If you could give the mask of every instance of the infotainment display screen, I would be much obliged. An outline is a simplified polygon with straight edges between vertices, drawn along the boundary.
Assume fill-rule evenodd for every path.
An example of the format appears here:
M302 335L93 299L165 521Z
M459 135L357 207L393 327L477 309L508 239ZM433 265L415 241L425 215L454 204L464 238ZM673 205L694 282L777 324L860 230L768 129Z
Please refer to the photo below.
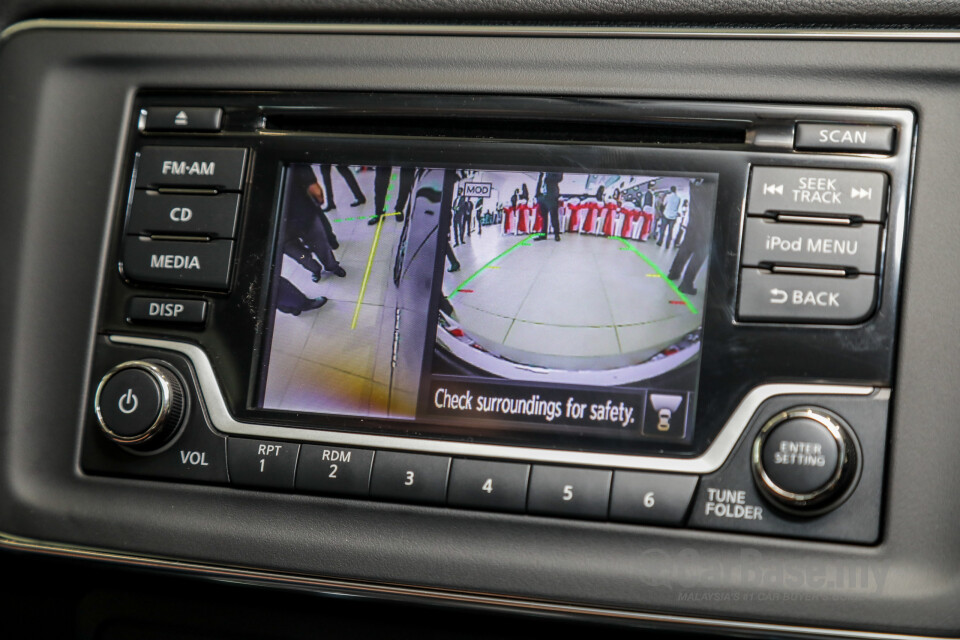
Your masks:
M546 447L553 436L688 443L693 434L709 255L717 193L717 174L666 172L648 168L623 175L551 169L443 168L293 164L285 165L276 248L265 327L259 409L315 415L317 427L332 419L354 418L366 428L384 422L409 424L410 435L430 434L432 424L478 441L518 432Z

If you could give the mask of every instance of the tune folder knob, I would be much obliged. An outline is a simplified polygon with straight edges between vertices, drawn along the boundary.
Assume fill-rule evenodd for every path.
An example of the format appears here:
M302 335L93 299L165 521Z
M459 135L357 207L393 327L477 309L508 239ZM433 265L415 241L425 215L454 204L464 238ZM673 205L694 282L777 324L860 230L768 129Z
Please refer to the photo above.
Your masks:
M846 496L858 474L859 464L859 453L855 437L839 417L818 408L804 407L785 411L773 417L762 427L753 444L752 455L753 474L759 488L774 504L792 512L813 515L832 509Z

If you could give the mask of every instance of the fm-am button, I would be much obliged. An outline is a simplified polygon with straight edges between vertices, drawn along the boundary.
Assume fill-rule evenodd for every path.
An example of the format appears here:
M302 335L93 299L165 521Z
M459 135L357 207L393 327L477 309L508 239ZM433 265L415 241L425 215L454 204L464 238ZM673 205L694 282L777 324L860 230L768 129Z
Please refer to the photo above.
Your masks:
M742 269L740 276L740 292L738 308L739 320L800 322L838 324L849 324L861 322L870 316L875 306L875 277L866 275L850 278L774 274L760 269Z

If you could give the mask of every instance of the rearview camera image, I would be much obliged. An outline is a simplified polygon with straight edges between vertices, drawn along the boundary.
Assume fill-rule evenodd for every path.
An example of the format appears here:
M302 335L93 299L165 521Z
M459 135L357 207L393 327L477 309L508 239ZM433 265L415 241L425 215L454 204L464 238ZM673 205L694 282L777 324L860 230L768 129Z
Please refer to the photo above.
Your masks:
M652 172L634 174L367 166L298 163L285 168L266 321L260 408L307 414L420 421L470 435L471 429L561 431L576 437L647 438L685 442L691 438L706 299L707 270L717 187L716 174Z
M294 164L286 170L270 315L271 331L262 406L269 409L370 417L414 418L422 369L429 310L424 302L433 284L444 170L389 167Z
M696 358L699 353L706 281L706 264L710 245L717 186L712 176L626 175L544 172L462 171L455 184L437 336L438 349L452 372L521 381L609 387L634 384L660 376Z

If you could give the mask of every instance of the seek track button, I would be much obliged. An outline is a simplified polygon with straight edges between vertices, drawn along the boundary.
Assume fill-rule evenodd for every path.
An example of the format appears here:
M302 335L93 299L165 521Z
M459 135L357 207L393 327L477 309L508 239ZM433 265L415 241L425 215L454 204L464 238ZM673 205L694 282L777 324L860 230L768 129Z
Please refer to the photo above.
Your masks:
M887 183L886 173L878 172L782 167L753 167L746 212L751 215L762 215L775 212L858 217L867 222L881 222L885 212Z

